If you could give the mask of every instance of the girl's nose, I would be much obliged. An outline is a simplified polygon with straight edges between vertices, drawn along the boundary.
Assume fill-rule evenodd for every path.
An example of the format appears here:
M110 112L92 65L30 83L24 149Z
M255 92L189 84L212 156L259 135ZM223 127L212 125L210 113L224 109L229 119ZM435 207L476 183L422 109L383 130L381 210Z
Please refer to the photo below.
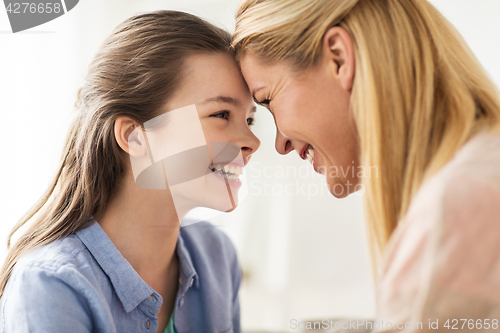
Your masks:
M251 130L248 129L239 143L240 145L243 157L245 160L252 154L256 151L257 151L260 146L260 141Z

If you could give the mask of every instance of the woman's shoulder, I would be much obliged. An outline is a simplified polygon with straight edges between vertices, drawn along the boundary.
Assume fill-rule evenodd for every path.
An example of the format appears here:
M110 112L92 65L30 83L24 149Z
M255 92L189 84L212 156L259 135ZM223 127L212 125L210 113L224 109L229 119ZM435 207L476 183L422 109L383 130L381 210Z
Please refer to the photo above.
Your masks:
M443 244L451 240L469 237L470 233L477 235L492 233L499 234L498 216L500 215L500 132L490 134L483 132L470 139L445 166L434 175L424 182L413 198L405 215L391 236L387 245L386 255L392 258L403 248L405 253L411 252L410 247L416 251L430 244Z
M420 304L421 310L439 312L433 305L437 304L446 311L451 309L469 311L472 303L482 306L488 304L494 309L499 310L500 273L495 265L500 259L500 149L500 133L482 133L469 140L448 164L424 183L415 196L405 216L392 235L385 251L385 263L382 278L379 284L379 308L384 319L392 314L409 315L414 310L406 304Z
M386 254L386 260L393 261L399 256L406 260L409 253L420 253L423 248L432 248L436 251L449 243L457 242L463 245L466 239L474 249L479 243L489 246L489 251L495 251L499 250L500 239L490 239L494 235L500 235L500 227L498 218L500 214L500 133L488 133L482 132L471 139L459 150L453 159L434 175L427 180L416 193L405 215L391 236L387 245ZM479 238L491 240L482 243Z
M443 217L447 214L458 211L462 212L478 208L473 205L474 202L486 202L497 203L500 210L499 198L500 192L500 132L489 133L481 132L470 139L444 167L426 181L422 185L415 195L407 213L408 218L424 214L431 214L437 217Z
M462 146L451 161L439 172L438 178L441 177L447 187L458 184L470 185L471 182L484 183L488 183L490 187L500 190L500 131L490 132L483 131L475 135Z

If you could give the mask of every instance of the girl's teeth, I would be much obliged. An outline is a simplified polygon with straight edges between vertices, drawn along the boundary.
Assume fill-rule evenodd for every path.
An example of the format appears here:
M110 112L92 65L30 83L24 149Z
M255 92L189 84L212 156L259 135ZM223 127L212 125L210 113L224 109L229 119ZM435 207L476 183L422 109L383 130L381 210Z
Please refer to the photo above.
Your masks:
M232 180L237 180L242 173L243 171L243 167L232 165L225 165L223 166L219 164L217 164L213 166L215 169L213 171L220 176Z

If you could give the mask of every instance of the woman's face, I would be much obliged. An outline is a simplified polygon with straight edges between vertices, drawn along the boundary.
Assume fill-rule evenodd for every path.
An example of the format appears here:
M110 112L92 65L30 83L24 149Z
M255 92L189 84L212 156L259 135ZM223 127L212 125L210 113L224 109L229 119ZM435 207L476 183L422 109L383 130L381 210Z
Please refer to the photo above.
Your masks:
M252 155L259 148L260 140L250 131L254 120L255 106L248 88L233 57L227 54L220 53L192 55L186 61L180 87L170 99L165 107L166 112L195 104L205 141L211 146L210 154L216 168L208 171L206 176L170 188L173 195L189 208L200 207L206 207L224 211L232 210L238 202L238 190L242 184L239 176ZM234 148L230 159L221 157L224 153L221 146L217 146L214 142L220 142L229 143ZM192 130L194 136L197 129L195 125ZM177 210L181 209L178 204L174 198ZM234 151L241 154L236 158ZM206 168L212 167L207 163Z
M357 184L358 148L357 132L350 111L350 99L353 76L354 57L348 50L342 49L346 36L332 35L332 39L325 41L320 62L312 68L298 73L293 72L290 65L283 63L269 65L263 62L256 56L251 53L246 53L241 60L242 73L256 102L264 106L272 113L277 127L276 150L282 155L295 150L302 159L310 159L315 171L325 175L330 192L337 197L344 197L354 192Z

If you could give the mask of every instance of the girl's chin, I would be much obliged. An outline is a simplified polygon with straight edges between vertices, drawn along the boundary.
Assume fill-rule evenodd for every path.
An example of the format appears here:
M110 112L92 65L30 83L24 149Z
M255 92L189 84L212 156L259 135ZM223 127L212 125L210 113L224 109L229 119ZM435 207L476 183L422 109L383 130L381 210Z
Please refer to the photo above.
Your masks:
M236 208L238 204L239 203L235 202L235 206L234 207L230 209L225 211L227 213L231 212L236 209Z
M206 176L208 187L206 195L207 199L204 206L206 207L224 212L229 212L235 209L238 204L238 192L242 185L242 181L238 179L225 179L214 173L212 173Z
M242 182L239 180L228 180L229 190L224 180L210 172L210 174L187 183L174 186L171 190L171 194L176 206L183 212L188 212L197 208L207 208L223 212L228 212L234 210L239 201L238 194Z

